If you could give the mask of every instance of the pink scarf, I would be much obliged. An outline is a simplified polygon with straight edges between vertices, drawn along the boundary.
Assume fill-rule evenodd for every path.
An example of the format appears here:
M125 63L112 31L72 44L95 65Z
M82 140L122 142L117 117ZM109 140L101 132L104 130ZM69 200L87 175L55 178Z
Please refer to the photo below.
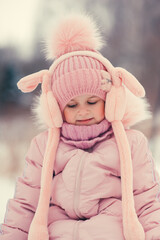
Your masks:
M78 125L70 124L64 121L61 130L61 134L60 139L64 142L68 144L70 144L77 147L77 148L86 149L91 148L94 144L103 140L106 139L110 138L113 133L112 127L110 123L105 119L100 122L101 123L96 124L88 125L90 126L82 125Z

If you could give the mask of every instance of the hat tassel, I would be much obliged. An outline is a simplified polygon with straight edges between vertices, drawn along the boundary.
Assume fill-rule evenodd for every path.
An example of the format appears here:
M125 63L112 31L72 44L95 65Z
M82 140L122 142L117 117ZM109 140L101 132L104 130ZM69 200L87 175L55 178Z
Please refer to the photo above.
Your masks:
M48 225L47 227L48 221L48 216L49 206L51 191L51 186L53 173L53 169L55 160L56 152L58 146L60 133L60 129L58 128L49 128L47 145L46 147L43 164L41 176L41 186L39 199L37 208L34 217L30 226L28 237L28 240L49 240Z
M121 173L121 177L122 199L122 205L123 223L123 227L124 235L126 240L145 240L145 235L144 230L141 224L138 219L135 209L134 205L133 190L133 172L131 154L129 143L122 123L120 120L113 120L112 125L115 136L118 146L120 157Z

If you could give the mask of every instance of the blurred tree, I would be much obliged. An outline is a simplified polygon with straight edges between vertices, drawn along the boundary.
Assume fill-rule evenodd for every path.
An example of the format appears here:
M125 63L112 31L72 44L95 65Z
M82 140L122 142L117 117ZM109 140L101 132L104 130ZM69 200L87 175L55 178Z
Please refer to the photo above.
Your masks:
M15 87L13 83L14 83L15 73L15 69L13 65L9 64L5 66L2 73L3 73L3 81L1 85L1 89L0 100L4 102L4 103L9 101L13 101L15 96L14 95L14 89Z

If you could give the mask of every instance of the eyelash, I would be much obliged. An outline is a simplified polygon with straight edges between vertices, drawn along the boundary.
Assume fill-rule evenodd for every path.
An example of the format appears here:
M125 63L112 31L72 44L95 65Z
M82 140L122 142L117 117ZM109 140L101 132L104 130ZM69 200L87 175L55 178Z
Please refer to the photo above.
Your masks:
M68 105L69 108L73 108L78 105L76 104L74 105ZM87 103L89 104L93 105L91 104L96 104L98 102L91 102L93 103L89 102Z

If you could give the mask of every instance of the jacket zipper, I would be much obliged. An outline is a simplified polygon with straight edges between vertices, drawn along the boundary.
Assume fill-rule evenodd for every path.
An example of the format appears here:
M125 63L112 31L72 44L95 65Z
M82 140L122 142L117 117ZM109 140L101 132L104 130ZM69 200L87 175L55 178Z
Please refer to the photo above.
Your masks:
M73 204L73 208L75 212L78 217L83 219L85 217L83 217L78 209L79 205L79 200L80 192L81 182L82 174L85 162L85 158L86 154L84 151L83 153L78 166L77 176L75 182L75 186L73 198L74 198Z
M78 230L79 228L80 220L76 220L78 221L74 224L73 236L73 240L78 240L79 238L79 234Z
M78 167L77 176L75 182L75 186L73 198L74 198L73 203L73 208L76 214L79 218L84 218L81 214L79 210L78 211L79 203L79 196L81 184L82 174L84 166L85 160L85 154L87 153L83 152ZM74 226L73 239L74 240L78 240L79 238L79 225L81 221L79 220L77 220Z

